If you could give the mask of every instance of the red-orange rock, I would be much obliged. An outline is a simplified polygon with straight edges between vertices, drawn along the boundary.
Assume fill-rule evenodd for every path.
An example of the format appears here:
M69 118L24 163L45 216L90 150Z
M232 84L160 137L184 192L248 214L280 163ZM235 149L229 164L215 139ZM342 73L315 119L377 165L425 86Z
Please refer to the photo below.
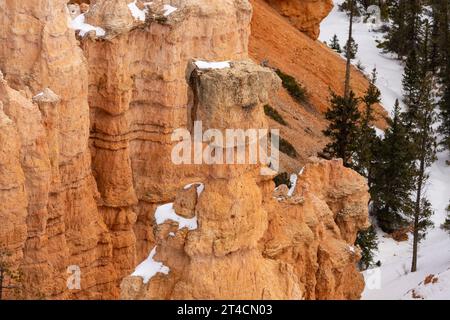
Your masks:
M315 40L319 37L320 29L320 23L329 13L333 7L333 0L265 0L283 16L287 18L296 28L305 33L310 37Z

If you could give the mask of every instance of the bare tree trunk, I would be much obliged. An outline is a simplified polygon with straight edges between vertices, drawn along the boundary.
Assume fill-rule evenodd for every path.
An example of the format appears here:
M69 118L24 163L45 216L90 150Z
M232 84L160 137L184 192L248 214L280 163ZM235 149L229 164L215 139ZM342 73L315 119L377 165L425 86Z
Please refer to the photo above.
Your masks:
M349 0L350 12L350 17L349 28L347 44L346 53L346 59L347 57L346 66L345 84L344 89L344 98L349 98L350 88L351 66L351 49L353 22L354 13L353 8L353 4L354 0Z
M415 207L414 214L413 247L413 255L412 259L411 272L416 272L417 270L418 251L419 235L419 227L421 207L422 195L422 191L424 179L425 171L425 157L424 153L425 149L425 137L422 137L420 163L417 188Z

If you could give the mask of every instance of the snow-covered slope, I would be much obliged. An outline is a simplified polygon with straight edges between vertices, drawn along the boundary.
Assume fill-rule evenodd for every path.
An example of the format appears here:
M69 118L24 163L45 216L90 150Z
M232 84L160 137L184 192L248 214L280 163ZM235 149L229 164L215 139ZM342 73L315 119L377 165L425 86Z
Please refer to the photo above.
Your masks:
M394 58L380 52L375 41L382 38L381 33L371 32L374 26L360 22L356 22L353 28L353 37L358 45L358 50L356 58L353 62L355 65L359 62L365 67L365 73L370 74L374 67L378 70L378 78L377 85L382 93L382 104L388 112L392 112L396 99L401 100L403 66ZM348 37L348 18L346 14L338 10L338 4L343 2L343 0L334 0L335 5L328 17L321 23L321 31L319 40L329 42L333 37L336 34L340 42L341 47L343 48Z
M439 227L445 220L446 213L445 209L450 198L450 167L445 165L445 160L450 157L446 151L438 155L439 160L429 169L430 178L426 188L427 195L432 203L435 213L433 220L435 224L434 229L429 231L427 238L420 245L419 250L418 273L409 273L411 263L412 249L411 241L399 243L379 231L379 251L376 259L382 262L381 268L369 270L364 273L366 280L366 288L363 294L363 299L450 299L450 236ZM382 94L382 104L390 113L396 99L402 100L402 82L403 66L396 60L382 54L376 46L376 39L381 38L381 34L372 32L372 26L358 21L354 26L354 39L359 45L356 63L360 61L366 72L370 72L375 66L378 72L378 86ZM322 22L320 40L329 42L335 33L338 37L343 48L348 32L348 19L345 13L339 12L337 6L343 0L334 0L335 7L328 17ZM425 279L430 275L435 275L437 279L435 282L426 283Z

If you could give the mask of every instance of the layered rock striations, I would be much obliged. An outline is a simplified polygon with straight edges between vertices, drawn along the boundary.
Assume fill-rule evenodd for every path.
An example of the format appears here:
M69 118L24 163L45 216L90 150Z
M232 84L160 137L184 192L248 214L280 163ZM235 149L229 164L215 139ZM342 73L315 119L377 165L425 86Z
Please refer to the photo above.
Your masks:
M114 272L111 261L111 240L106 226L97 208L97 190L91 169L91 156L88 146L89 130L88 77L86 60L75 38L74 33L68 26L68 14L65 1L2 1L0 40L2 44L0 51L0 68L3 72L5 81L2 85L0 100L3 104L4 113L11 119L18 134L15 139L20 153L14 162L22 168L24 180L22 190L27 201L18 201L17 206L27 205L26 225L14 224L17 230L26 230L26 240L21 244L23 259L17 262L24 275L25 288L20 296L29 297L41 296L54 298L95 297L114 297ZM66 285L67 267L76 264L81 270L83 291L68 291ZM48 93L44 88L49 88L59 99L38 100L40 94ZM2 214L17 217L14 212L2 206ZM9 248L9 241L1 238L0 242ZM33 104L31 98L38 96Z
M273 72L247 60L252 8L247 0L225 0L154 1L151 5L140 1L96 0L82 7L83 20L71 21L66 1L5 1L1 3L0 61L0 176L0 244L9 251L11 264L24 274L22 290L11 298L42 298L65 299L83 298L190 299L194 298L297 299L358 298L363 286L362 278L354 266L360 256L353 245L358 230L367 226L367 192L364 180L339 162L315 161L307 165L294 193L279 199L273 198L272 176L260 176L261 165L176 165L170 160L173 147L172 134L179 128L193 129L194 121L203 120L204 129L265 128L269 125L262 109L276 94L281 83ZM158 271L146 282L135 268L143 260ZM200 68L194 61L229 61L226 68ZM75 269L81 277L80 288L68 286ZM167 208L178 220L159 221ZM202 182L184 189L185 184Z
M358 249L353 246L358 231L368 227L367 205L368 199L366 181L353 171L344 168L341 161L324 161L311 159L311 163L303 170L292 190L285 198L273 198L274 185L270 176L260 176L259 166L245 166L237 170L230 166L213 166L205 183L205 190L189 204L195 204L193 211L198 220L198 228L190 229L177 225L176 220L167 220L154 229L157 253L154 259L170 269L168 273L158 272L144 282L141 275L133 275L124 279L121 286L122 298L127 299L331 299L357 299L364 286L364 281L356 266L360 257ZM232 62L229 70L194 71L192 84L197 108L196 118L204 121L208 127L223 129L248 121L262 125L263 107L268 101L268 96L280 85L271 71L245 62ZM177 197L175 204L185 197L182 192ZM181 214L183 210L174 205L174 211ZM236 96L236 90L246 92ZM160 206L154 214L159 216ZM249 114L248 105L253 108Z

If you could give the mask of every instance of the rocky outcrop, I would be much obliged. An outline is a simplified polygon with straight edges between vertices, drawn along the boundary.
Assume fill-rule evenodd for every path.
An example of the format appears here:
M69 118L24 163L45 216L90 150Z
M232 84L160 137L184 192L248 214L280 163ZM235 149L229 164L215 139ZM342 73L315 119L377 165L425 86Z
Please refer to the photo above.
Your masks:
M105 31L78 33L69 27L66 0L6 1L2 4L0 39L0 68L4 74L0 80L0 234L0 244L11 252L10 263L24 274L23 289L15 298L91 299L130 298L260 298L269 299L358 298L363 281L354 266L359 254L340 249L353 243L357 231L367 223L366 194L363 180L337 162L310 163L302 177L310 177L282 202L272 198L272 176L260 176L261 165L196 165L178 166L171 161L172 133L179 128L192 129L194 120L202 120L206 129L268 127L262 108L274 96L281 83L273 72L247 60L252 9L247 0L203 0L171 1L154 1L152 5L133 1L139 11L132 11L125 0L91 0L89 10L84 5L85 23ZM161 222L155 216L155 209L175 199L173 210L190 223L184 229L172 221ZM154 248L151 257L160 271L145 284L140 277L130 275L138 263L148 257ZM221 69L193 67L194 61L229 61L230 67ZM73 266L80 269L81 288L68 288L67 281ZM205 188L200 195L198 184L184 190L183 185L202 181ZM303 119L320 122L319 115ZM298 169L302 163L295 160L291 167Z
M292 25L309 36L311 38L315 40L319 37L320 31L320 23L329 13L333 7L333 0L266 0L271 6L277 10L280 14L288 19Z
M274 186L270 176L260 176L256 166L244 166L237 171L226 165L213 167L205 184L205 189L196 202L194 211L199 221L199 228L192 231L185 228L171 235L177 223L169 220L155 229L157 251L156 260L161 262L171 270L168 274L158 273L146 284L135 275L125 278L121 286L123 299L354 299L358 299L365 282L355 266L360 257L358 249L353 246L358 231L369 226L367 209L368 197L366 181L353 171L343 167L342 161L322 161L313 159L302 172L298 183L286 199L272 198ZM246 63L231 63L231 70L194 70L192 85L195 97L196 119L204 120L207 127L217 128L220 124L225 128L237 126L243 121L265 125L258 121L263 114L263 105L268 102L268 97L279 84L269 70ZM185 193L180 193L174 203L178 203ZM249 103L252 107L250 116L247 110ZM246 93L236 95L235 89Z
M327 161L312 158L302 171L298 178L294 193L290 198L279 201L272 199L265 201L265 207L269 214L269 227L261 243L263 255L292 265L304 291L306 299L358 299L364 287L364 281L356 266L360 258L359 249L354 246L358 230L366 229L369 225L367 211L367 205L369 198L365 179L349 169L343 167L341 160Z
M10 199L0 205L2 221L12 221L5 235L2 230L0 241L10 251L22 251L16 255L24 257L14 265L22 270L24 287L19 297L79 298L113 298L116 275L111 262L111 238L97 208L96 198L98 193L91 171L91 158L88 146L89 128L89 115L86 61L76 41L73 30L68 28L68 14L65 0L53 1L10 1L2 2L0 41L0 68L4 74L5 81L0 84L0 100L3 104L3 112L11 121L6 132L10 140L2 141L2 148L16 146L14 151L6 154L8 169L2 173L4 181L16 181L6 186L0 193L9 192L12 199L17 198L15 209L11 210ZM72 265L79 266L82 275L81 284L82 290L68 290L66 284L67 268Z
M190 127L189 91L186 76L189 61L193 58L216 61L246 58L250 29L251 7L247 1L237 0L219 2L211 0L206 1L190 0L173 3L175 11L162 20L148 20L138 28L125 33L117 33L110 41L97 41L85 38L82 44L90 67L89 78L89 103L91 110L91 145L93 160L93 168L104 207L114 211L132 207L138 216L134 231L137 238L137 259L141 260L148 255L154 240L150 230L153 224L150 212L154 210L156 204L173 199L180 185L201 180L205 173L200 166L188 166L181 168L170 161L171 153L174 143L170 141L174 129ZM98 7L109 6L129 10L125 1L97 1ZM96 16L108 16L97 12ZM104 26L101 20L97 25ZM112 27L104 27L108 31ZM132 261L130 256L126 261Z

